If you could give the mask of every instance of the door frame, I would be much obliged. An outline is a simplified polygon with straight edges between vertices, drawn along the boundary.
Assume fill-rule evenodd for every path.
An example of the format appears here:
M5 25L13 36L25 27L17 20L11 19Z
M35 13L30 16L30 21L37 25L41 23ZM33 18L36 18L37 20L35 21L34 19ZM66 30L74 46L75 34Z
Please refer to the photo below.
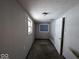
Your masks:
M65 23L65 17L63 17L62 20L62 25L61 36L61 44L60 51L60 55L64 54L63 53L63 49L64 39L64 35Z

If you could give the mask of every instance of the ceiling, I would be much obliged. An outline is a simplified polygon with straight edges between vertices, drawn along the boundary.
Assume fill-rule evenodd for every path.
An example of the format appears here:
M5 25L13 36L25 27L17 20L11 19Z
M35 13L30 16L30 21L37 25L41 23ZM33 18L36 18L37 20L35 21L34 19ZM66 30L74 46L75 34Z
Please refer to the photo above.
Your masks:
M79 3L79 0L19 0L20 2L23 6L29 13L35 21L42 22L47 22L53 19L57 19L61 16L66 12L72 8L74 6ZM42 15L44 14L41 14L45 12L49 14L45 15Z

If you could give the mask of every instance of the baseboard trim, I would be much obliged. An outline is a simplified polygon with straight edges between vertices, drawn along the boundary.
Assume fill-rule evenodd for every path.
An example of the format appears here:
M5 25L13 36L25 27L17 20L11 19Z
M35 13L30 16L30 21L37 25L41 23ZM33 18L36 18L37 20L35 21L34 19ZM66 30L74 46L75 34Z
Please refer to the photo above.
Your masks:
M37 38L34 40L50 40L48 39L37 39Z
M35 41L35 40L34 38L34 42L33 42L29 51L25 59L27 59L29 54L30 54L30 52Z
M63 58L64 59L66 59L64 55Z

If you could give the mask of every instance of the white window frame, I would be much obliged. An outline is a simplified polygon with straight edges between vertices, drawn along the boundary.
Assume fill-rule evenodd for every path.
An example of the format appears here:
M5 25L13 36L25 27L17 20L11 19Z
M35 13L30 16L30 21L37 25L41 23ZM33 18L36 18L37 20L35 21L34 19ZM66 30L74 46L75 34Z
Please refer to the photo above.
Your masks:
M32 24L32 20L28 17L28 35L32 34L32 29L33 31L32 27L33 28ZM29 30L29 26L30 28L30 33ZM29 24L30 22L30 26Z
M45 32L45 33L49 32L49 24L39 24L39 32ZM48 27L48 31L40 31L40 25L47 25Z

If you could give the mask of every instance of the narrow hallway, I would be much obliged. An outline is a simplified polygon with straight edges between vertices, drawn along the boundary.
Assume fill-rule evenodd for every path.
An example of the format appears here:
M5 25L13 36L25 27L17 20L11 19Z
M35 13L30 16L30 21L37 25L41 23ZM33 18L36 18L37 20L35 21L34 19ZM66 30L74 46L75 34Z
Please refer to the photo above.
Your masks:
M79 59L79 0L0 0L0 59Z
M55 48L53 44L52 46L52 44L49 40L45 40L44 39L42 40L37 40L39 39L35 40L35 41L26 59L63 59L58 53Z

